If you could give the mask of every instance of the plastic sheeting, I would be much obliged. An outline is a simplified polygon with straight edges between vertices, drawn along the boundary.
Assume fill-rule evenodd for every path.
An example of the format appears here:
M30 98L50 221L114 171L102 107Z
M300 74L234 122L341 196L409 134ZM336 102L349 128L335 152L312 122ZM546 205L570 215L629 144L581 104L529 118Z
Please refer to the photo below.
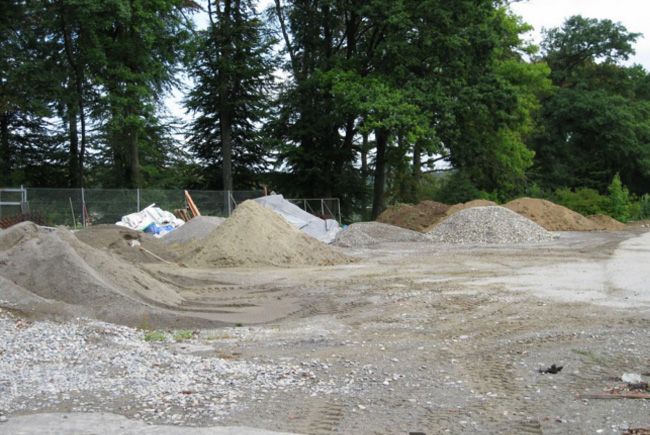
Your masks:
M122 218L116 225L127 227L134 230L150 232L157 236L161 236L170 231L184 224L184 221L175 217L172 213L161 209L152 204L139 212L123 216Z
M284 199L282 195L270 195L254 199L255 201L279 214L290 223L305 233L325 243L332 243L340 230L339 223L335 220L331 219L325 220L311 214L292 203Z

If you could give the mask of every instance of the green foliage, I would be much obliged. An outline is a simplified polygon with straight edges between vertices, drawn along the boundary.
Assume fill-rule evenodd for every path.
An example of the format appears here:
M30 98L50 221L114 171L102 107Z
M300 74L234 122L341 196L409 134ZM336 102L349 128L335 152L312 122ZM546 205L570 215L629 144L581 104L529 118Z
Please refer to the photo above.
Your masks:
M573 190L566 188L562 188L555 191L552 199L557 203L577 212L584 215L605 214L609 214L610 206L610 199L606 196L600 194L595 189L587 188L580 188Z
M627 222L630 217L630 212L631 202L628 189L622 184L619 174L617 173L612 180L612 181L608 188L610 203L610 215L621 222Z
M440 183L438 188L433 194L431 198L439 202L450 204L462 203L476 199L492 199L489 194L478 189L472 182L469 176L465 173L458 171L447 177Z
M639 199L636 204L636 210L632 214L633 219L637 219L641 220L650 219L650 194L643 194Z
M144 336L144 340L147 342L158 342L165 341L166 339L166 335L163 331L159 331L155 330L154 331L150 331L146 332Z

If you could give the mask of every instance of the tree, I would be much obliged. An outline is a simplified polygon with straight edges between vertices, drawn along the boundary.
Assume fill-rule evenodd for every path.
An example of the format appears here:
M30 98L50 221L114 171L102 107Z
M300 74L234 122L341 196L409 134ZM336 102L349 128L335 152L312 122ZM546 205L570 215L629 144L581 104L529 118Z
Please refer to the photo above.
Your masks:
M209 0L208 5L209 27L195 36L195 44L198 48L191 67L196 83L186 102L187 108L196 115L191 125L190 146L196 155L207 162L211 175L207 178L212 180L217 169L221 169L221 183L211 182L227 190L233 190L234 186L247 187L251 185L253 172L265 167L265 151L260 127L269 116L269 103L273 85L273 61L271 51L274 40L266 37L263 23L257 15L253 3L245 0ZM235 184L233 173L237 175Z

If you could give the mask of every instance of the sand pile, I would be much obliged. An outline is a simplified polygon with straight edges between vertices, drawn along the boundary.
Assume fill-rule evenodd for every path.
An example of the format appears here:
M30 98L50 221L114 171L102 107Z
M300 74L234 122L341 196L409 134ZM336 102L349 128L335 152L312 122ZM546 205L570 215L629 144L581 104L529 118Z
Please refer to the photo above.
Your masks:
M597 230L606 231L620 231L626 229L626 225L623 223L609 216L600 214L596 215L587 216L588 219L593 222Z
M198 325L202 324L215 326L218 322L192 319L168 311L164 307L175 308L183 302L175 288L156 279L136 266L114 255L94 248L78 240L73 233L65 229L40 227L30 222L24 222L11 227L0 234L0 305L32 313L54 315L87 317L134 326L149 325L155 327L159 325Z
M530 219L543 227L549 231L588 231L598 229L595 223L582 215L567 208L542 199L526 198L521 198L505 204L505 207Z
M532 221L508 209L498 206L468 208L459 211L445 220L432 230L429 234L434 241L452 244L503 244L532 243L546 241L553 239L553 235Z
M220 225L226 220L224 218L208 216L197 216L173 231L166 234L158 240L167 244L184 244L203 240Z
M447 216L450 216L462 210L469 209L467 208L496 206L497 204L493 201L481 199L476 199L468 202L456 204L450 207L449 208L446 213Z
M166 245L152 235L116 225L95 225L86 228L75 233L76 237L83 242L95 248L108 250L122 257L129 262L140 263L145 263L160 262L160 258L166 261L173 262L177 260L176 255L168 249Z
M240 204L229 218L200 243L195 243L193 251L187 255L185 263L195 267L272 265L277 266L320 265L329 265L343 263L350 261L349 257L345 256L336 249L306 235L271 210L249 199Z
M390 207L380 214L376 221L420 232L435 223L446 217L445 212L449 209L449 205L433 201L425 200L416 205L400 204Z
M353 248L361 248L370 246L385 242L430 242L429 238L421 233L407 229L387 224L376 222L362 222L355 223L338 233L334 245L339 246Z

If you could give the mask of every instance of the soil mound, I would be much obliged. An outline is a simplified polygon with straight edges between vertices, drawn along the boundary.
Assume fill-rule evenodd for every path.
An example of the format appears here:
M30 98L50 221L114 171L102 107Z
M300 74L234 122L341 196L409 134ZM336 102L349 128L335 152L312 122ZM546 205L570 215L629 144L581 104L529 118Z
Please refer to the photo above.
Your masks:
M461 210L449 217L432 230L429 234L434 241L452 244L501 244L534 243L553 239L553 235L532 221L508 209L498 206L489 206L487 207L474 207Z
M183 301L174 287L157 280L149 274L118 256L96 249L78 240L73 233L65 229L40 227L30 222L22 222L0 233L0 305L22 311L55 315L87 317L134 326L205 325L214 326L219 323L187 318L164 308L177 308Z
M446 212L446 216L450 216L462 210L469 209L467 208L481 207L498 206L495 202L489 200L479 199L468 201L468 202L456 204L450 207Z
M597 230L606 231L620 231L626 228L625 224L609 216L599 214L595 215L587 216L587 218L593 222Z
M159 239L162 242L166 244L184 244L203 240L220 225L225 221L225 218L206 216L197 216L187 222L173 231L169 232Z
M378 222L392 225L412 230L421 232L432 225L445 217L445 213L450 207L449 205L435 201L425 200L416 205L400 204L391 207L382 212L377 219Z
M193 251L187 255L186 264L197 267L226 266L236 267L241 266L268 265L278 266L331 265L349 262L350 258L342 254L338 250L304 234L277 214L252 200L248 200L240 204L235 210L231 217L213 231L201 244L195 243Z
M530 219L543 227L549 231L590 231L598 229L596 224L586 217L567 208L542 199L526 198L520 198L505 204L505 207Z
M116 225L107 224L91 226L74 233L79 240L97 249L108 250L116 254L130 262L139 263L148 263L161 262L160 258L166 261L173 262L177 260L176 255L168 249L166 245L152 235Z
M392 225L376 222L362 222L355 223L338 233L334 245L339 246L353 248L360 248L374 245L385 242L430 242L429 238L421 233L411 230Z

